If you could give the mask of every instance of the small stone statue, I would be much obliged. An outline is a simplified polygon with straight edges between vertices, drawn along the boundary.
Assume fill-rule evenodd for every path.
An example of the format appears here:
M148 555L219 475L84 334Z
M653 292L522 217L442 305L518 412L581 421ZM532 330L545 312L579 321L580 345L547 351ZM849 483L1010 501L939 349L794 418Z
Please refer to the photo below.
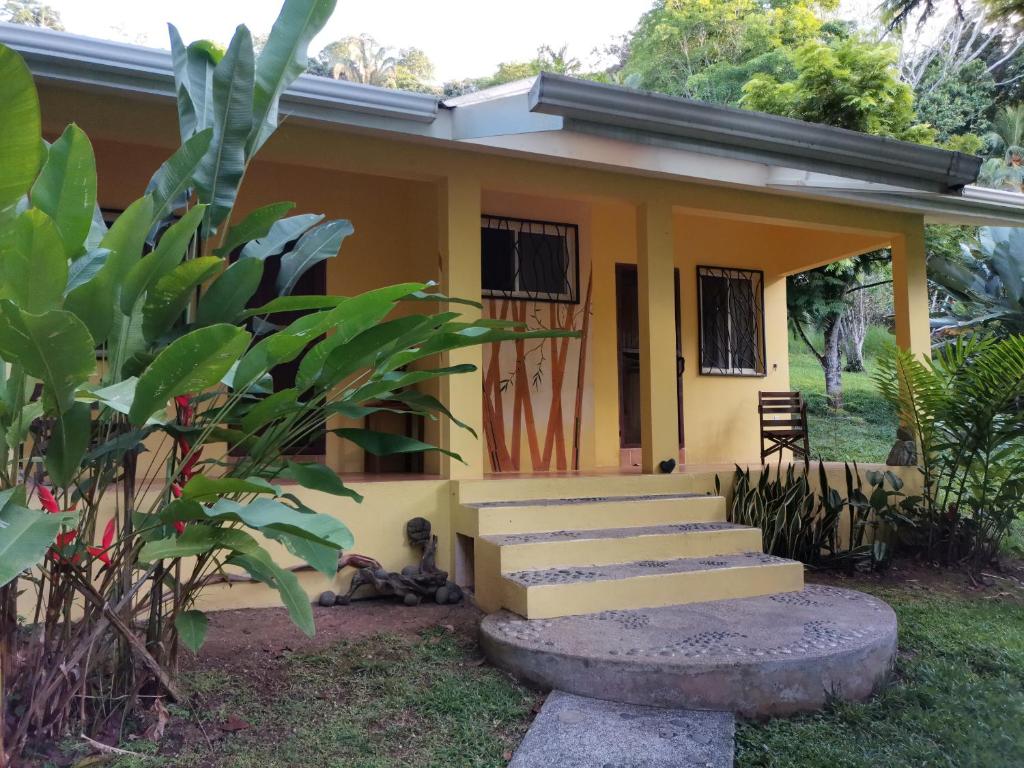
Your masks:
M406 523L406 536L412 546L423 548L419 566L407 566L399 573L387 571L378 565L359 568L353 578L348 592L344 595L338 595L337 604L347 604L358 589L365 585L371 586L380 594L401 597L406 605L414 606L426 599L434 599L438 604L457 603L462 599L462 589L448 579L448 573L436 566L437 535L432 535L430 521L417 516Z
M897 430L897 438L887 458L886 463L887 466L916 466L918 459L917 449L913 438L913 434L910 429L904 426L900 426Z

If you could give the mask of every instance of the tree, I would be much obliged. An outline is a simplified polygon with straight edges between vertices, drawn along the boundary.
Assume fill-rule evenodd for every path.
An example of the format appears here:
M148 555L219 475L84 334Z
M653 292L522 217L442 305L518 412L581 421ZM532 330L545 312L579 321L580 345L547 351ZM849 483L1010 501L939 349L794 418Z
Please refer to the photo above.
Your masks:
M859 37L847 37L828 44L816 41L804 44L794 55L795 78L782 82L767 74L756 74L744 87L741 103L743 107L867 133L930 143L935 133L930 127L917 123L913 108L913 94L910 86L896 80L896 50L891 46L869 42ZM847 310L847 297L881 257L876 253L843 261L788 278L789 318L801 338L822 366L829 404L837 408L842 406L841 356L844 314ZM806 323L812 325L823 334L823 349L817 350L805 328Z
M380 44L371 36L364 34L357 36L351 36L329 44L322 49L318 57L325 72L331 77L369 85L385 87L394 86L395 72L398 61L388 48Z
M58 10L37 0L7 0L0 9L0 21L47 28L59 31L65 30Z
M1013 106L1003 107L992 121L992 130L984 138L988 146L988 151L991 156L983 165L979 179L988 186L1024 192L1024 102Z
M942 5L941 0L885 0L881 5L883 17L890 29L901 29L916 16L919 27L931 18ZM1011 23L1020 27L1024 22L1024 0L980 0L980 4L987 17L994 22ZM967 13L967 3L963 0L952 0L952 4L957 16L962 17Z
M433 92L437 89L430 84L434 76L434 66L425 52L420 49L413 47L399 50L394 70L395 87L404 90L426 92Z
M764 3L753 0L725 0L711 3L700 0L660 0L653 9L644 14L635 31L622 48L622 68L625 73L639 76L641 88L669 94L729 104L737 104L742 94L742 86L757 72L769 73L782 80L793 75L788 51L806 42L830 34L835 27L825 25L820 16L821 11L836 8L835 1L786 0Z

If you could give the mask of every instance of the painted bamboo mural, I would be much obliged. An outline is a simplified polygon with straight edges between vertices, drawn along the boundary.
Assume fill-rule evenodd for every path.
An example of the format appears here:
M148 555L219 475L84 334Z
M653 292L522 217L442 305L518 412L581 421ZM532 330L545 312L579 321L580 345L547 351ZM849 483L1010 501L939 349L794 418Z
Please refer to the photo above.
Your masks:
M488 299L485 303L489 319L514 320L534 329L575 330L580 336L556 338L535 342L523 340L490 345L485 351L484 394L485 437L493 471L502 472L535 472L576 470L580 469L580 445L592 284L589 275L583 304L535 301L507 298ZM567 369L571 356L576 358L575 390L571 415L563 406ZM506 410L506 394L511 390L511 413ZM524 441L529 455L525 461L521 454ZM511 357L503 352L512 348Z

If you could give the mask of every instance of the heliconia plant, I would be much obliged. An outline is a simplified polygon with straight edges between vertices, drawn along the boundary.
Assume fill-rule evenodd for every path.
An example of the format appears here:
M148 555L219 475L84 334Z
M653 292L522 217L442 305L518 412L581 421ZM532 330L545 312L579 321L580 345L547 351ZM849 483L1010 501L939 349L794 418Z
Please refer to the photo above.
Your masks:
M315 264L335 256L353 224L308 213L292 215L293 202L264 206L235 221L233 207L248 166L277 126L280 96L305 68L307 45L331 15L336 0L286 0L261 53L255 58L249 30L240 25L225 52L205 40L185 46L174 27L169 28L182 144L155 173L146 191L107 228L97 205L96 164L89 138L73 124L49 145L42 141L38 98L28 67L14 51L0 47L0 330L0 765L20 754L31 739L60 737L72 726L87 732L139 707L142 694L180 697L174 677L179 643L197 650L206 635L207 619L195 606L199 593L231 567L276 590L296 625L313 634L312 607L294 572L276 563L265 541L277 542L310 566L332 576L354 537L339 519L313 510L279 481L358 501L362 499L326 466L292 461L288 450L320 433L335 415L357 418L376 411L370 401L397 401L413 413L460 423L442 403L414 387L473 367L434 367L437 356L452 349L533 335L496 321L463 322L449 307L458 303L422 281L388 286L354 296L292 295L301 276ZM374 454L443 450L407 437L347 427L333 433ZM277 298L251 307L268 261L278 261ZM274 392L271 371L283 363L297 363L296 386ZM390 316L399 303L444 304L439 312ZM33 609L19 623L17 598L23 589Z

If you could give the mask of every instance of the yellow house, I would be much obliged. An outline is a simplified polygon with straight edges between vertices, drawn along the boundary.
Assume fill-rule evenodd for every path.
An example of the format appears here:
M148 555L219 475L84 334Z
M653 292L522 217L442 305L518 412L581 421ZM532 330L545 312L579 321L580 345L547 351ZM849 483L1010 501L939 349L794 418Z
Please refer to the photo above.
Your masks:
M973 187L981 160L957 153L761 114L554 75L543 75L449 100L303 75L282 99L282 125L249 170L239 213L279 200L295 200L298 209L351 220L356 232L313 279L312 289L346 295L404 280L435 280L448 295L480 301L487 316L520 320L532 327L577 329L581 337L452 353L449 363L473 363L477 372L449 378L436 393L480 438L458 428L399 417L377 427L411 432L461 455L462 462L433 455L403 464L376 461L329 433L311 458L333 468L366 497L362 505L307 491L307 504L340 516L354 532L358 550L397 570L415 558L402 529L411 516L429 518L440 538L439 559L489 612L503 606L532 617L787 591L803 584L797 564L730 561L715 572L698 566L694 558L748 554L761 548L756 532L714 528L725 519L726 501L714 494L714 473L759 460L758 391L789 390L785 276L868 251L891 249L897 344L925 356L930 352L924 226L933 222L1024 225L1023 196ZM38 80L46 132L54 137L71 121L89 134L98 158L101 206L113 216L144 191L151 174L179 143L168 52L0 23L0 41L23 54ZM688 563L654 577L594 578L589 583L533 584L515 574L569 566L635 563L653 559ZM254 583L207 595L210 608L274 604L273 593ZM328 587L322 576L302 576L311 596ZM530 534L579 533L532 540Z

